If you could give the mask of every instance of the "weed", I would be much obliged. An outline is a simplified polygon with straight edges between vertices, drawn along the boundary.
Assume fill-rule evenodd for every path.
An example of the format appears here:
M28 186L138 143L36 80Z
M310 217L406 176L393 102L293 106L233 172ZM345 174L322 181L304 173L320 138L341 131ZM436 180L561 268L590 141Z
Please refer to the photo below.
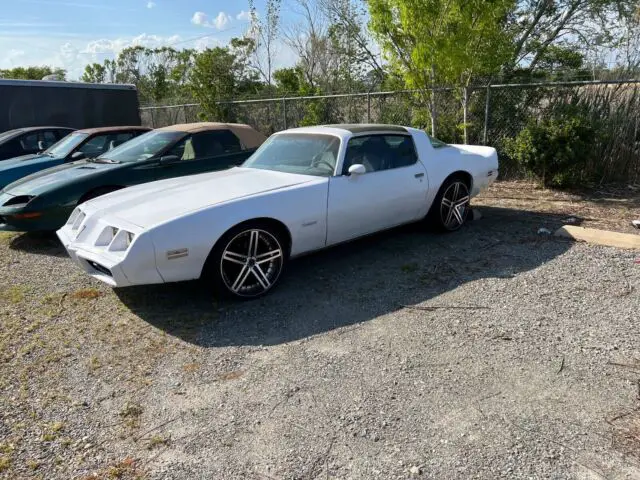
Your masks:
M124 418L136 418L143 414L143 408L138 404L127 402L121 411L119 415Z
M401 270L405 273L412 273L417 271L418 269L418 264L416 263L410 263L401 266Z
M64 424L61 422L56 422L51 425L51 430L56 433L57 433L61 432L64 428Z
M16 233L10 232L0 232L0 244L5 245L9 245L12 241L17 235Z
M157 447L161 446L168 445L170 438L159 435L152 436L149 440L147 447L150 450Z
M80 300L85 299L95 299L102 296L102 292L96 289L82 289L75 292L71 295L72 298Z
M101 365L100 361L96 355L92 355L89 360L88 364L90 371L94 371L100 368L102 366Z
M27 460L26 463L27 467L31 470L37 470L39 467L41 465L37 462L33 460Z
M2 472L8 470L11 464L11 462L10 458L4 456L0 456L0 472Z

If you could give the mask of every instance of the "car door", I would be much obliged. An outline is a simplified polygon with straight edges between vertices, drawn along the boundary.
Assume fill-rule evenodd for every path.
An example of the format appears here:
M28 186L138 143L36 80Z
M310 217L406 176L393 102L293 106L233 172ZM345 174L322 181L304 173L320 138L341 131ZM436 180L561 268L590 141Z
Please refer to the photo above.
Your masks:
M173 156L177 157L175 161L163 163L158 167L158 179L176 177L226 169L243 162L249 154L243 150L238 138L229 130L214 130L195 133L185 138L170 150L164 153L164 157Z
M418 158L412 137L407 134L353 136L347 145L341 174L330 178L327 220L327 245L334 244L419 219L428 194L428 181L424 167ZM349 167L356 164L365 165L366 173L360 174L349 174Z

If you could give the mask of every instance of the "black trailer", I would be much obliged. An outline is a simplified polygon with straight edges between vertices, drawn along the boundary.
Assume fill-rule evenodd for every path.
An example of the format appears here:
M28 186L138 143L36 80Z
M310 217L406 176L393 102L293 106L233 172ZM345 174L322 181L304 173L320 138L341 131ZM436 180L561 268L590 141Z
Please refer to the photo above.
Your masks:
M0 79L0 132L25 127L53 125L78 129L115 126L141 126L137 88L133 85L95 84L76 82L20 80Z

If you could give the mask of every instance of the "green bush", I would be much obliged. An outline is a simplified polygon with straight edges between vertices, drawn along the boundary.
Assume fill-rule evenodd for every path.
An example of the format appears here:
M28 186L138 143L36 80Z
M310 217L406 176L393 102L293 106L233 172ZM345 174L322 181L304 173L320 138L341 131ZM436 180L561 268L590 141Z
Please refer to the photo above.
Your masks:
M586 168L593 153L596 142L596 127L587 114L574 106L565 105L562 109L549 112L542 121L529 123L514 139L508 139L505 143L504 148L505 154L518 164L528 175L539 179L544 186L561 187L576 186L589 180Z

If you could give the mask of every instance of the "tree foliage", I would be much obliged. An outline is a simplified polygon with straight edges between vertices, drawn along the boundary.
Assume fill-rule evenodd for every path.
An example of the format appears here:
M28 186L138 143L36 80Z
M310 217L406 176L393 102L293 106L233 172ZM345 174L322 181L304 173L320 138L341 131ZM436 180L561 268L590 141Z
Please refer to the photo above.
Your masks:
M55 68L47 66L33 66L29 67L18 67L10 69L0 69L0 78L26 80L42 80L48 76L53 76L60 80L64 80L66 77L66 70L59 68Z

